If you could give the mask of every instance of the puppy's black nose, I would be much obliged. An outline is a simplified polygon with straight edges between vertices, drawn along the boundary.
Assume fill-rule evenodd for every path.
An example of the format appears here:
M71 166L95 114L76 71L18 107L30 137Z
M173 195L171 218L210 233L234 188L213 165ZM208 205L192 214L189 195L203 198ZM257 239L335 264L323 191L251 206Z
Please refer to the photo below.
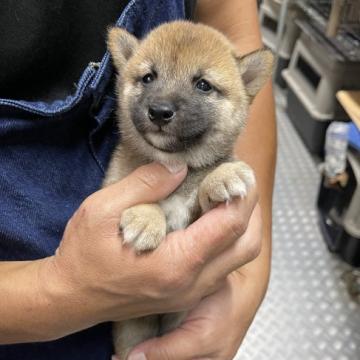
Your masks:
M149 119L155 124L159 126L162 126L167 124L170 123L175 116L175 110L174 106L170 103L163 102L161 103L154 103L149 106L148 115Z

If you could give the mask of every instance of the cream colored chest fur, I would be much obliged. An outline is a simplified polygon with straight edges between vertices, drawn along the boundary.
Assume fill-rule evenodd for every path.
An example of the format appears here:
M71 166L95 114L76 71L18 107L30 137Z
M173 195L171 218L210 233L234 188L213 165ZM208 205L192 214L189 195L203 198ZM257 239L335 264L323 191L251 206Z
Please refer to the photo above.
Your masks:
M164 212L166 217L167 227L167 232L173 231L186 228L189 224L191 220L194 207L197 200L197 189L195 189L190 195L185 193L175 193L159 203L160 206Z

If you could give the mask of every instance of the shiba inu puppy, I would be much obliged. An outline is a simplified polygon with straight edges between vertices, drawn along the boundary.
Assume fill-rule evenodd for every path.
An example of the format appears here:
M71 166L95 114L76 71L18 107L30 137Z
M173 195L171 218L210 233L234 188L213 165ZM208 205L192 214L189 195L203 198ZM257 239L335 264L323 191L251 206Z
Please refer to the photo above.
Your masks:
M234 47L224 35L208 26L181 21L162 25L148 34L143 40L139 40L121 28L111 28L108 35L108 46L117 71L118 123L121 134L121 141L114 153L104 182L105 186L120 180L139 166L153 161L157 161L175 169L184 162L188 167L188 175L180 187L166 199L156 204L143 204L132 207L123 212L119 221L124 243L133 247L137 253L154 250L169 232L186 227L203 213L220 203L239 197L245 197L249 188L255 184L255 177L250 167L242 161L235 160L232 155L234 143L245 124L251 101L271 74L273 56L269 50L259 50L243 57L238 55ZM160 335L178 326L185 314L164 314L125 321L114 325L114 338L116 353L124 360L135 345L151 337Z

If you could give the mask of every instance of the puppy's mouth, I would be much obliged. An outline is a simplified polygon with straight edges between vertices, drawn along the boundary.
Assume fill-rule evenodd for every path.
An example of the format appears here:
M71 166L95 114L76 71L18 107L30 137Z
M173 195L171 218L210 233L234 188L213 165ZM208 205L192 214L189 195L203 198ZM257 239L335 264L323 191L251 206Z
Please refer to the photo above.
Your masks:
M177 153L187 151L199 143L206 133L210 132L210 127L208 123L198 118L194 118L190 115L192 121L178 116L176 120L164 125L159 125L149 120L144 112L138 109L132 113L132 121L139 135L143 138L146 143L155 149L167 153Z
M190 148L197 143L202 138L206 131L205 130L193 135L185 137L173 135L166 132L160 128L159 131L154 131L143 133L142 135L145 141L150 145L156 149L164 152L171 153L175 153L185 151Z

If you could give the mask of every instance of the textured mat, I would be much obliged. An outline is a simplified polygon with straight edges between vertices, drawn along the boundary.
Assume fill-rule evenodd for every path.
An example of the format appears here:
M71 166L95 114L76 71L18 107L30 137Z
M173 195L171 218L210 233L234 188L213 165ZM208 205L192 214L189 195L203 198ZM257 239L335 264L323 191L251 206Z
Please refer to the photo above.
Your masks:
M240 360L360 360L360 306L351 299L347 292L345 283L341 279L342 274L349 269L343 262L328 252L317 224L315 202L319 180L317 168L291 124L285 112L278 106L277 113L279 137L279 149L274 204L273 248L272 275L267 296L235 359Z

